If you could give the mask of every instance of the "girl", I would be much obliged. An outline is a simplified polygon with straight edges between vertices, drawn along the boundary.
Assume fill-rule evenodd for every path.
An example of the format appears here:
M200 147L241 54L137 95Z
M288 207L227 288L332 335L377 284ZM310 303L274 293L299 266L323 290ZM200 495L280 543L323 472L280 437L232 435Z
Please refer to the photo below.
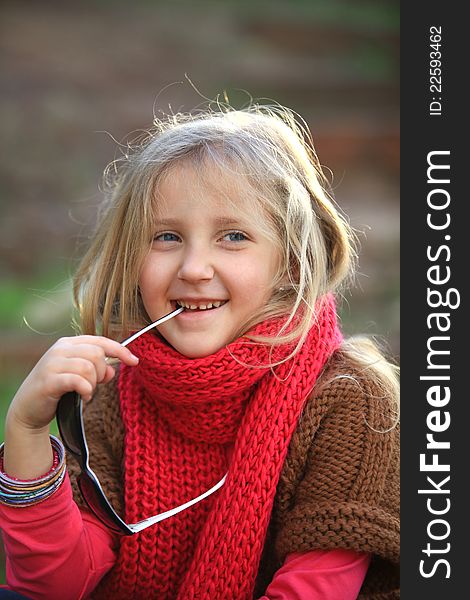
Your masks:
M75 293L84 335L59 340L38 363L16 394L7 416L1 494L8 577L11 588L32 598L127 598L190 599L307 598L338 599L398 597L398 446L396 422L396 382L393 370L369 341L343 340L338 328L333 293L350 273L353 260L350 230L325 191L321 169L307 134L287 109L254 106L244 111L221 109L194 116L178 115L160 124L117 172L112 194L93 243L76 274ZM65 470L60 442L48 436L60 396L74 390L86 401L85 426L92 464L106 495L127 524L173 509L219 484L223 487L189 508L134 535L122 536L87 509L75 484L80 470L72 459ZM184 310L123 348L116 340L178 308ZM28 501L17 495L25 480L33 492ZM116 374L106 357L117 357L122 363Z

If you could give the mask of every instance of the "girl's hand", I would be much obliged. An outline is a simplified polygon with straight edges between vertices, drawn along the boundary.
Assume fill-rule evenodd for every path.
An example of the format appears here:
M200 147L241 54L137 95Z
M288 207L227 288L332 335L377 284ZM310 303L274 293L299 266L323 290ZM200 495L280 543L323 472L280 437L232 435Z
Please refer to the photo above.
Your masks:
M59 339L42 357L20 387L9 408L7 420L11 426L34 432L46 429L54 418L60 397L66 392L75 391L81 395L85 402L91 399L97 384L109 382L114 376L115 370L105 362L106 357L116 357L128 366L135 366L139 359L117 342L101 336L77 336Z

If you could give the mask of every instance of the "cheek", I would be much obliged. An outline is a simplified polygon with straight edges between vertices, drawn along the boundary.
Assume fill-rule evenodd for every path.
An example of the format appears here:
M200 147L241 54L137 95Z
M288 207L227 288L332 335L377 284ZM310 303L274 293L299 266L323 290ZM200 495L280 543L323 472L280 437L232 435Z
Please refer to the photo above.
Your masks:
M145 296L151 284L152 279L150 275L150 270L147 265L144 264L143 268L141 270L139 278L139 287L142 296Z
M148 259L144 263L139 276L139 288L143 299L151 295L153 296L157 290L161 287L164 279L162 271L155 262Z
M266 269L254 269L248 266L243 270L239 271L240 275L233 280L233 285L239 299L243 302L245 306L258 307L267 302L271 294L272 284L272 279L268 264Z

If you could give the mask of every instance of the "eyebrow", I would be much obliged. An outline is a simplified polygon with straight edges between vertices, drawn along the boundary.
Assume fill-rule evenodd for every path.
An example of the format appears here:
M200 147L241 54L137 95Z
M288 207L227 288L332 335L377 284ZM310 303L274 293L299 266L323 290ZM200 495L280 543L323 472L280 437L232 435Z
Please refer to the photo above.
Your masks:
M243 220L237 219L233 217L213 217L213 223L218 226L234 226L247 225ZM156 225L173 227L180 224L180 219L168 218L159 219L157 218L155 222Z

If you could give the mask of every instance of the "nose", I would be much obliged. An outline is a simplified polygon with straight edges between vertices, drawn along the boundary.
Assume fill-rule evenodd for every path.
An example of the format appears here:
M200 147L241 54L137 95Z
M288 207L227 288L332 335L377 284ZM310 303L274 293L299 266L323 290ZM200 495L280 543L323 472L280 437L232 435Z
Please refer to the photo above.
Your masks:
M184 252L178 272L178 278L192 283L196 283L201 281L210 280L214 277L214 268L212 264L210 253L206 250L202 248L189 248Z

